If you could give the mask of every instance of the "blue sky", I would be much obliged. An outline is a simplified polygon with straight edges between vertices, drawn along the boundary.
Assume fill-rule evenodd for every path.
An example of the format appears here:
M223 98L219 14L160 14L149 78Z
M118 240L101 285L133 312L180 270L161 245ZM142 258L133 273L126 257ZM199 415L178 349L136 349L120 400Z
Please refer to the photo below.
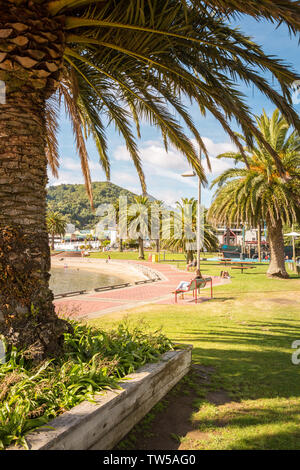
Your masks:
M195 178L183 178L179 175L190 168L182 155L172 149L166 154L159 131L154 127L144 123L142 127L142 137L138 142L149 194L165 201L170 205L182 197L197 197L197 184ZM244 18L235 23L244 33L253 37L258 44L262 45L266 53L277 56L292 66L295 71L300 72L299 48L297 38L290 36L286 27L282 26L277 29L270 22L257 22L248 18ZM213 172L207 174L209 181L218 174L229 166L229 162L215 159L216 154L233 149L233 145L214 117L202 117L195 106L189 106L189 110L200 133L204 139L210 154ZM109 150L111 161L111 181L136 193L141 194L140 184L133 165L130 160L122 139L111 126L107 131ZM63 114L60 121L59 143L61 158L61 165L58 180L52 177L49 171L49 184L74 183L83 183L79 159L76 153L72 131L68 121ZM270 114L275 110L275 106L256 90L242 86L242 91L246 94L248 103L254 113L259 114L263 108ZM105 181L105 176L98 162L98 156L93 142L89 140L88 144L92 181ZM208 207L213 193L206 187L203 191L203 203ZM300 113L300 104L296 104L295 109Z

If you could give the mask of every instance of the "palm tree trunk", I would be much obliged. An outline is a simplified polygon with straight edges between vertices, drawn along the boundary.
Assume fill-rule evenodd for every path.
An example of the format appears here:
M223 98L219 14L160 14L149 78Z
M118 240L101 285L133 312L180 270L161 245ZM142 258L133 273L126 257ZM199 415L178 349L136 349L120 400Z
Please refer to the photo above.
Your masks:
M52 234L52 237L51 246L53 252L55 248L55 236L56 235Z
M271 221L267 221L268 236L269 240L271 255L271 259L267 274L269 277L290 278L286 270L285 265L284 244L283 229L281 220L277 220L273 225Z
M0 286L0 332L4 334L8 343L22 349L28 348L36 361L57 353L62 349L63 336L68 324L56 316L53 303L53 295L49 287L50 251L46 226L46 199L47 165L44 136L44 118L45 102L44 93L25 86L7 94L6 103L1 105L0 118Z
M119 240L119 248L120 252L123 252L123 240L121 237Z
M139 246L139 259L143 259L144 261L145 257L144 252L144 247L143 238L141 237L138 238Z
M187 257L187 264L193 261L194 257L193 250L187 250L186 259Z
M156 239L156 252L159 253L160 251L160 239Z

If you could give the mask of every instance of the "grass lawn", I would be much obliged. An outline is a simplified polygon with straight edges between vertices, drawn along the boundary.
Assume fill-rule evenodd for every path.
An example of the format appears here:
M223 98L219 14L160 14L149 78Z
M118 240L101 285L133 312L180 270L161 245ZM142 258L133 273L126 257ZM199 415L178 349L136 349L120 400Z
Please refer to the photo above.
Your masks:
M221 269L227 269L232 275L231 283L214 288L215 298L211 301L196 305L150 305L124 312L111 314L89 322L107 329L126 315L135 321L145 320L152 328L159 328L174 341L193 344L193 362L209 369L209 381L197 385L197 396L193 403L194 410L190 417L197 433L177 436L183 449L300 449L300 365L292 365L292 342L300 338L300 279L295 277L289 280L279 280L267 279L265 275L266 266L259 266L254 270L242 274L224 267L205 263L203 267L203 274L219 274ZM228 398L224 404L215 404L208 398L212 392L224 392ZM163 408L159 413L165 413Z
M90 253L90 258L107 259L108 255L113 259L123 259L134 260L138 260L138 252L136 251L127 251L123 252L115 251L108 251L104 252L100 251L102 252L94 252Z
M125 251L121 252L119 251L95 252L90 254L90 258L95 258L106 259L109 254L112 259L119 259L138 260L138 251L136 250L134 251ZM183 262L186 258L184 253L173 253L161 251L160 254L160 260L171 261L175 260L178 261L182 261L184 266L186 266L186 262ZM145 252L145 260L148 261L149 254L157 254L153 249ZM208 254L203 254L203 256L208 257L213 257L217 255L216 253L210 253Z

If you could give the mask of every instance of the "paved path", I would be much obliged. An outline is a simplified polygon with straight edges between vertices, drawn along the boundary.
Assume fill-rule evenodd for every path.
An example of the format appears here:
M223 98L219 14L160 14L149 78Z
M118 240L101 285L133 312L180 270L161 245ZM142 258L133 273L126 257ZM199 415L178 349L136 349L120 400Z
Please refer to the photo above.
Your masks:
M66 299L61 299L54 301L59 314L75 317L86 318L96 318L109 313L127 309L151 303L160 304L174 304L175 301L173 292L181 280L190 280L194 277L194 273L181 271L169 264L157 263L128 261L124 261L124 271L129 263L145 266L159 273L162 280L147 284L135 285L125 288L96 293L96 291ZM178 305L189 304L194 301L192 296L186 295L184 300L178 299ZM210 291L201 290L201 297L198 302L204 301L209 299ZM213 277L213 285L230 282L219 277Z

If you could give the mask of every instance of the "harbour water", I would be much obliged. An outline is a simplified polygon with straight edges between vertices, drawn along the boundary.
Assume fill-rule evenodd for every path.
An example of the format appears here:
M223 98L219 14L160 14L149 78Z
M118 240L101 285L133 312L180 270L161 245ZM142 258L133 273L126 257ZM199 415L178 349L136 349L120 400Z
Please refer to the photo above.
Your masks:
M71 268L52 268L51 271L50 287L55 295L63 293L81 290L91 290L95 288L112 285L119 284L126 282L121 278L114 275L110 275L95 271L89 271L81 269Z

